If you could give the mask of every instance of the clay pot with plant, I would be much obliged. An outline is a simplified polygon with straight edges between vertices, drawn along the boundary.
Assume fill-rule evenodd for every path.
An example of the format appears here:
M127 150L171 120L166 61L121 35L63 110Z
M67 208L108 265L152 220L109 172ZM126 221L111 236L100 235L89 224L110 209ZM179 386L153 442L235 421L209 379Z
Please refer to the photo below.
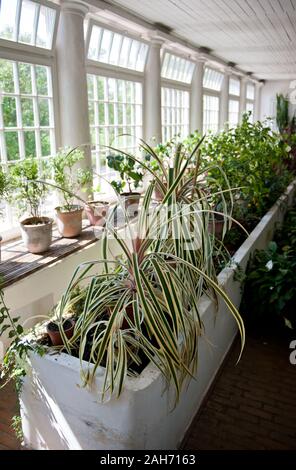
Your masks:
M61 235L66 238L71 238L80 235L82 228L82 215L84 207L76 202L76 200L83 201L83 199L75 195L81 192L86 187L92 185L92 171L76 167L78 162L84 160L84 154L82 150L75 148L70 150L61 150L51 161L53 171L54 185L57 189L63 200L61 205L55 208L57 226Z
M137 164L136 160L124 154L112 154L106 157L109 168L118 172L120 176L120 180L113 180L111 184L120 197L126 212L129 217L133 217L137 215L141 196L140 192L136 191L143 179L143 168ZM127 187L128 191L123 190Z
M94 226L98 226L102 227L105 226L107 215L108 217L109 207L109 202L105 201L93 200L89 200L85 205L85 212L89 221L90 225Z
M61 334L61 330L62 328L67 339L71 339L73 335L75 324L75 323L73 319L67 319L63 321L61 325L57 322L53 321L51 321L47 324L46 329L48 335L50 339L53 346L58 346L63 345L64 342Z
M44 162L41 172L36 160L32 158L28 158L14 164L10 169L11 190L10 197L11 201L17 205L18 209L21 214L27 213L28 215L20 221L20 226L23 242L27 249L32 253L41 253L48 250L52 241L52 229L53 219L43 215L41 208L46 196L48 192L48 185L40 181L46 181L48 169Z

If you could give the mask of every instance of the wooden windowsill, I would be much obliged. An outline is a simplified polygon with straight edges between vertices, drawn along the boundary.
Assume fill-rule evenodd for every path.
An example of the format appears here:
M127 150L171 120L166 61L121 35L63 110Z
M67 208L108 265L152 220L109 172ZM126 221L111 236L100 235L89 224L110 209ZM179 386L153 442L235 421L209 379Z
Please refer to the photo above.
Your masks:
M62 238L58 232L56 227L53 228L53 241L48 251L41 254L32 254L27 251L21 239L19 239L6 243L2 243L1 252L0 275L3 279L2 287L6 287L45 267L49 266L59 260L88 246L98 240L98 233L94 234L93 226L85 225L80 236L76 238Z

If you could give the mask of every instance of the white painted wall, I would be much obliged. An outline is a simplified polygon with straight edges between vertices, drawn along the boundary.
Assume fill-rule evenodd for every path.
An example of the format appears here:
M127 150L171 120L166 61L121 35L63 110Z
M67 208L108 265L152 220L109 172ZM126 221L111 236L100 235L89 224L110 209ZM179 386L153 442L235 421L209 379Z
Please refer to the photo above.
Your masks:
M267 81L262 88L261 93L261 121L268 117L272 117L275 118L276 112L276 94L280 94L287 95L290 100L290 114L291 118L296 111L296 103L295 97L296 84L289 80L284 80L280 81ZM295 101L293 105L292 101Z

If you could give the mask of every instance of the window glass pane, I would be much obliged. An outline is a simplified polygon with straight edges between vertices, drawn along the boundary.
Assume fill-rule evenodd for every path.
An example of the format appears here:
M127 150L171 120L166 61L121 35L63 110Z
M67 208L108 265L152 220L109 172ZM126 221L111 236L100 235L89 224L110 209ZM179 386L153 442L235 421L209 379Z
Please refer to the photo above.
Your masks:
M145 65L148 50L148 46L140 41L130 38L119 33L115 33L107 29L103 29L95 25L93 25L91 33L90 42L88 53L88 58L101 62L143 72Z
M221 91L222 84L223 80L223 74L220 72L210 68L206 67L204 72L203 83L203 87L217 91Z
M50 133L51 132L42 130L40 133L41 145L41 153L43 157L48 156L50 156L51 152L50 137Z
M240 94L240 81L238 79L230 78L229 81L229 94L237 96L241 95Z
M119 57L123 38L122 36L116 33L114 33L112 45L110 53L109 62L110 64L117 65L119 61Z
M239 120L239 101L237 100L229 100L229 119L228 117L230 127L234 127L238 124Z
M36 41L36 46L51 49L55 22L56 12L55 10L41 5L40 9L38 25Z
M219 97L204 94L203 99L203 131L204 133L208 131L217 132L219 128Z
M47 99L39 99L39 114L40 126L48 126L50 125L49 118L49 100Z
M36 81L37 91L38 95L49 95L48 84L48 77L47 73L48 71L48 67L44 66L37 66L35 67L36 75Z
M189 92L166 87L162 87L161 95L162 101L162 135L163 141L166 141L177 135L184 139L189 133Z
M17 125L16 110L16 102L15 98L9 97L3 97L2 101L3 117L4 127L16 127Z
M18 71L19 85L20 93L23 94L32 94L32 72L31 70L32 66L28 64L22 63L18 63Z
M34 125L34 120L33 103L33 99L29 98L21 98L22 121L23 126L28 127L33 127Z
M20 20L19 32L19 36L18 41L28 44L34 44L35 42L33 25L35 24L35 15L37 15L37 4L29 0L22 0L22 6Z
M195 65L190 61L186 59L182 58L166 52L164 58L161 72L161 76L164 78L180 81L186 83L191 83Z
M15 29L16 16L17 6L17 0L1 0L0 5L0 37L4 39L12 40L14 39Z
M104 29L101 42L99 55L98 60L102 62L108 63L109 56L112 38L113 37L113 33L111 31L105 30Z
M33 156L31 157L36 157L36 151L35 132L33 131L25 131L24 133L25 151L25 155L26 157Z
M18 133L16 132L5 132L4 134L5 138L5 142L7 157L8 160L11 161L19 159L19 148Z
M14 91L14 84L13 67L13 63L10 61L8 61L0 59L0 89L2 92L13 93Z
M246 98L250 100L254 100L255 94L255 88L253 84L247 84L246 94Z
M88 57L89 59L98 60L100 43L100 38L102 33L102 29L96 26L93 26L91 35L90 40L88 52Z

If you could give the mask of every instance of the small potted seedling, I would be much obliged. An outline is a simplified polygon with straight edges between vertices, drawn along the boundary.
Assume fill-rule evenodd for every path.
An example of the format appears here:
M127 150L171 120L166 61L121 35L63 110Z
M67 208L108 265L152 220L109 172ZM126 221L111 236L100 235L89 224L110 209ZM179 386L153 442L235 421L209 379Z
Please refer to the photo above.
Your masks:
M51 161L53 172L53 177L55 185L63 199L63 203L59 206L55 208L57 225L59 232L63 237L70 238L78 236L82 230L82 215L84 207L82 205L75 203L76 197L75 195L82 191L87 184L92 185L92 171L86 170L77 167L77 163L84 159L84 153L80 149L76 148L69 151L65 150L61 150Z
M123 203L128 216L134 217L138 212L139 205L141 194L140 192L135 191L139 186L143 179L143 170L140 165L138 166L133 158L120 154L112 154L107 157L108 167L118 172L120 176L120 180L113 180L111 184L120 197ZM123 191L127 185L128 191Z
M49 189L45 182L48 169L43 161L43 170L39 172L38 163L35 158L27 158L18 162L10 167L10 175L11 185L10 200L17 205L21 214L27 213L29 215L20 221L20 225L23 242L30 253L41 253L48 250L52 241L52 229L53 219L42 215L41 208Z

